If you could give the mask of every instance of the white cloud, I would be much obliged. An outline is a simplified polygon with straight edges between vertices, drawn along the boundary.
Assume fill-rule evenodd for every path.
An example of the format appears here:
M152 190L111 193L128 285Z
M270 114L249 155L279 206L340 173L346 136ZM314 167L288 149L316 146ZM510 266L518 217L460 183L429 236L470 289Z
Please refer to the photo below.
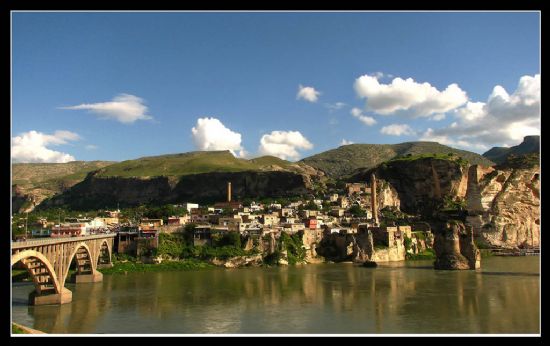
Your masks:
M465 92L461 90L457 84L450 84L444 91L439 91L428 83L417 83L411 77L405 80L398 77L394 79L390 84L380 84L376 74L374 76L364 75L355 80L354 87L359 97L367 99L366 109L384 115L388 115L393 114L399 111L407 111L412 117L428 117L435 114L444 113L454 109L462 105L469 100Z
M325 107L329 109L329 112L332 112L341 109L346 106L347 106L347 104L342 102L337 102L332 104L328 103L325 104Z
M354 142L353 141L349 141L345 139L342 139L341 143L340 144L341 146L346 145L354 144Z
M446 115L444 114L437 114L433 115L430 119L436 121L440 121L445 119L446 117Z
M61 109L78 110L88 110L97 115L102 119L111 119L126 124L132 123L138 120L148 120L153 118L146 114L148 108L142 103L144 103L143 99L133 95L125 94L121 94L115 97L111 100L113 101L88 104L82 104L74 106L60 107Z
M204 151L228 150L235 156L245 157L247 154L241 144L242 139L241 134L233 131L228 128L219 120L215 118L206 117L197 119L196 126L191 129L193 140L197 149ZM238 155L235 153L238 151Z
M282 159L287 159L298 160L300 156L299 149L308 150L313 148L313 144L306 139L299 131L273 131L269 134L265 134L261 137L259 149L258 150L261 155L269 155L276 156Z
M90 144L91 145L87 145L86 144L85 149L90 150L95 150L99 147L98 146Z
M314 103L315 102L317 102L318 98L321 93L313 88L315 87L305 87L301 85L299 85L299 90L296 96L296 99L302 99L306 101Z
M390 124L392 125L385 126L381 128L380 133L388 135L400 136L403 135L413 135L416 133L415 132L409 125L405 124Z
M57 163L63 163L75 160L74 156L62 152L51 150L46 146L68 144L69 141L75 141L80 139L79 135L73 132L62 130L57 131L52 134L47 134L32 130L21 134L12 138L11 154L13 162L36 163L46 162Z
M501 86L497 85L489 96L487 102L469 102L464 106L454 111L453 115L459 120L444 128L436 129L429 129L423 134L422 139L431 140L435 138L443 139L450 143L459 143L461 147L480 149L504 145L508 146L517 145L526 135L540 135L540 119L541 115L540 92L540 74L521 77L517 88L511 95Z
M357 108L353 108L350 112L350 114L358 119L366 125L369 126L371 126L377 123L377 121L373 118L369 116L364 115L361 110L362 109Z

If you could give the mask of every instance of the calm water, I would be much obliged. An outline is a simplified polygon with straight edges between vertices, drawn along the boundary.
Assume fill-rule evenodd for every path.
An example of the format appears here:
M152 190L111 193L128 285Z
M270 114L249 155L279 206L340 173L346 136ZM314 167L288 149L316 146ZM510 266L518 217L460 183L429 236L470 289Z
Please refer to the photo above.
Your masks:
M73 303L60 306L27 307L27 297L33 286L27 283L12 284L12 312L14 321L50 333L244 333L365 333L539 333L539 256L522 257L497 257L482 259L482 271L437 271L431 268L431 261L403 262L371 268L357 267L351 264L323 264L281 268L268 268L217 269L189 272L137 273L120 276L105 275L102 283L77 285L66 284L73 293Z

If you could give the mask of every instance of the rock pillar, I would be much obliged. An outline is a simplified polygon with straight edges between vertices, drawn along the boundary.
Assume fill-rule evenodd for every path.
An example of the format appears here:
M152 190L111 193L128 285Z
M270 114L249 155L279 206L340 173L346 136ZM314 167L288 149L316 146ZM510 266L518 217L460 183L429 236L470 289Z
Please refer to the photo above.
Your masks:
M434 269L449 269L453 270L476 269L480 268L480 255L478 250L473 241L473 233L471 227L467 231L462 223L454 222L451 223L447 222L444 227L437 229L435 233L434 248L436 254L436 258L434 265Z
M378 216L378 210L377 212L378 207L377 202L377 195L376 191L377 189L376 182L376 178L373 172L371 175L371 198L372 218L376 227L379 223Z

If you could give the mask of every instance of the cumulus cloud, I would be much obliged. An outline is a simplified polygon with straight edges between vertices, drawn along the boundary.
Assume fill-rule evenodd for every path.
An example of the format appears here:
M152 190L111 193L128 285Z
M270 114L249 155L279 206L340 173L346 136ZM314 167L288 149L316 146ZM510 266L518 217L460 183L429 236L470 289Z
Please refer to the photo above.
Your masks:
M193 140L197 149L204 151L229 150L233 155L243 157L247 154L241 144L242 139L241 134L233 131L228 128L219 120L215 118L206 117L197 119L196 126L191 129Z
M261 155L269 155L276 156L282 159L287 159L298 160L300 156L299 149L308 150L313 148L313 144L306 139L299 131L273 131L269 134L265 134L261 137L259 149L258 150Z
M73 132L62 130L57 131L52 134L47 134L33 130L21 134L12 138L11 154L13 162L30 163L63 163L75 160L74 156L47 148L47 146L67 144L71 141L75 141L80 139L79 135Z
M468 100L467 94L456 84L450 84L444 91L439 91L428 83L417 83L411 77L405 80L398 77L393 79L391 83L387 84L381 84L378 80L379 76L375 74L371 76L367 74L360 77L355 81L354 87L358 96L367 99L366 106L368 110L384 115L388 115L393 114L399 111L405 111L413 117L428 117L432 115L445 113L458 107L466 103Z
M510 146L518 144L526 135L540 135L540 119L541 115L540 92L540 74L532 76L522 76L515 91L510 95L502 86L496 85L486 102L470 102L451 113L458 119L447 127L436 129L429 128L422 136L422 140L438 140L466 148L481 149L487 149L493 146Z
M386 126L382 127L380 131L382 134L398 136L405 135L413 135L416 133L415 132L409 125L405 124L393 124Z
M354 142L353 141L349 141L345 139L342 139L341 143L340 144L341 146L346 145L354 144Z
M138 120L148 120L153 118L145 113L149 110L144 104L144 100L136 96L127 94L121 94L115 97L111 100L113 101L96 103L75 105L77 106L60 107L61 109L78 110L87 110L95 114L102 119L110 119L118 121L125 124L133 123Z
M350 112L350 114L358 119L366 125L369 126L371 126L377 123L377 121L373 118L369 116L364 115L361 109L357 108L353 108Z
M306 101L314 103L315 102L317 102L318 98L321 93L318 91L313 87L305 87L301 85L299 85L299 90L296 96L296 100L302 99Z

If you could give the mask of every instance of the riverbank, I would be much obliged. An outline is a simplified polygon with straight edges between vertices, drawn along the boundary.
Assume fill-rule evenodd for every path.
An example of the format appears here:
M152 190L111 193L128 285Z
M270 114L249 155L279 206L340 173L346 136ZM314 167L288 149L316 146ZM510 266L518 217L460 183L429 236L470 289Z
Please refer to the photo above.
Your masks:
M114 263L113 267L109 268L97 269L104 274L126 274L132 272L150 272L171 271L194 270L208 269L216 266L207 262L194 259L184 259L186 260L172 261L163 261L162 263L154 264L150 264L127 261Z

